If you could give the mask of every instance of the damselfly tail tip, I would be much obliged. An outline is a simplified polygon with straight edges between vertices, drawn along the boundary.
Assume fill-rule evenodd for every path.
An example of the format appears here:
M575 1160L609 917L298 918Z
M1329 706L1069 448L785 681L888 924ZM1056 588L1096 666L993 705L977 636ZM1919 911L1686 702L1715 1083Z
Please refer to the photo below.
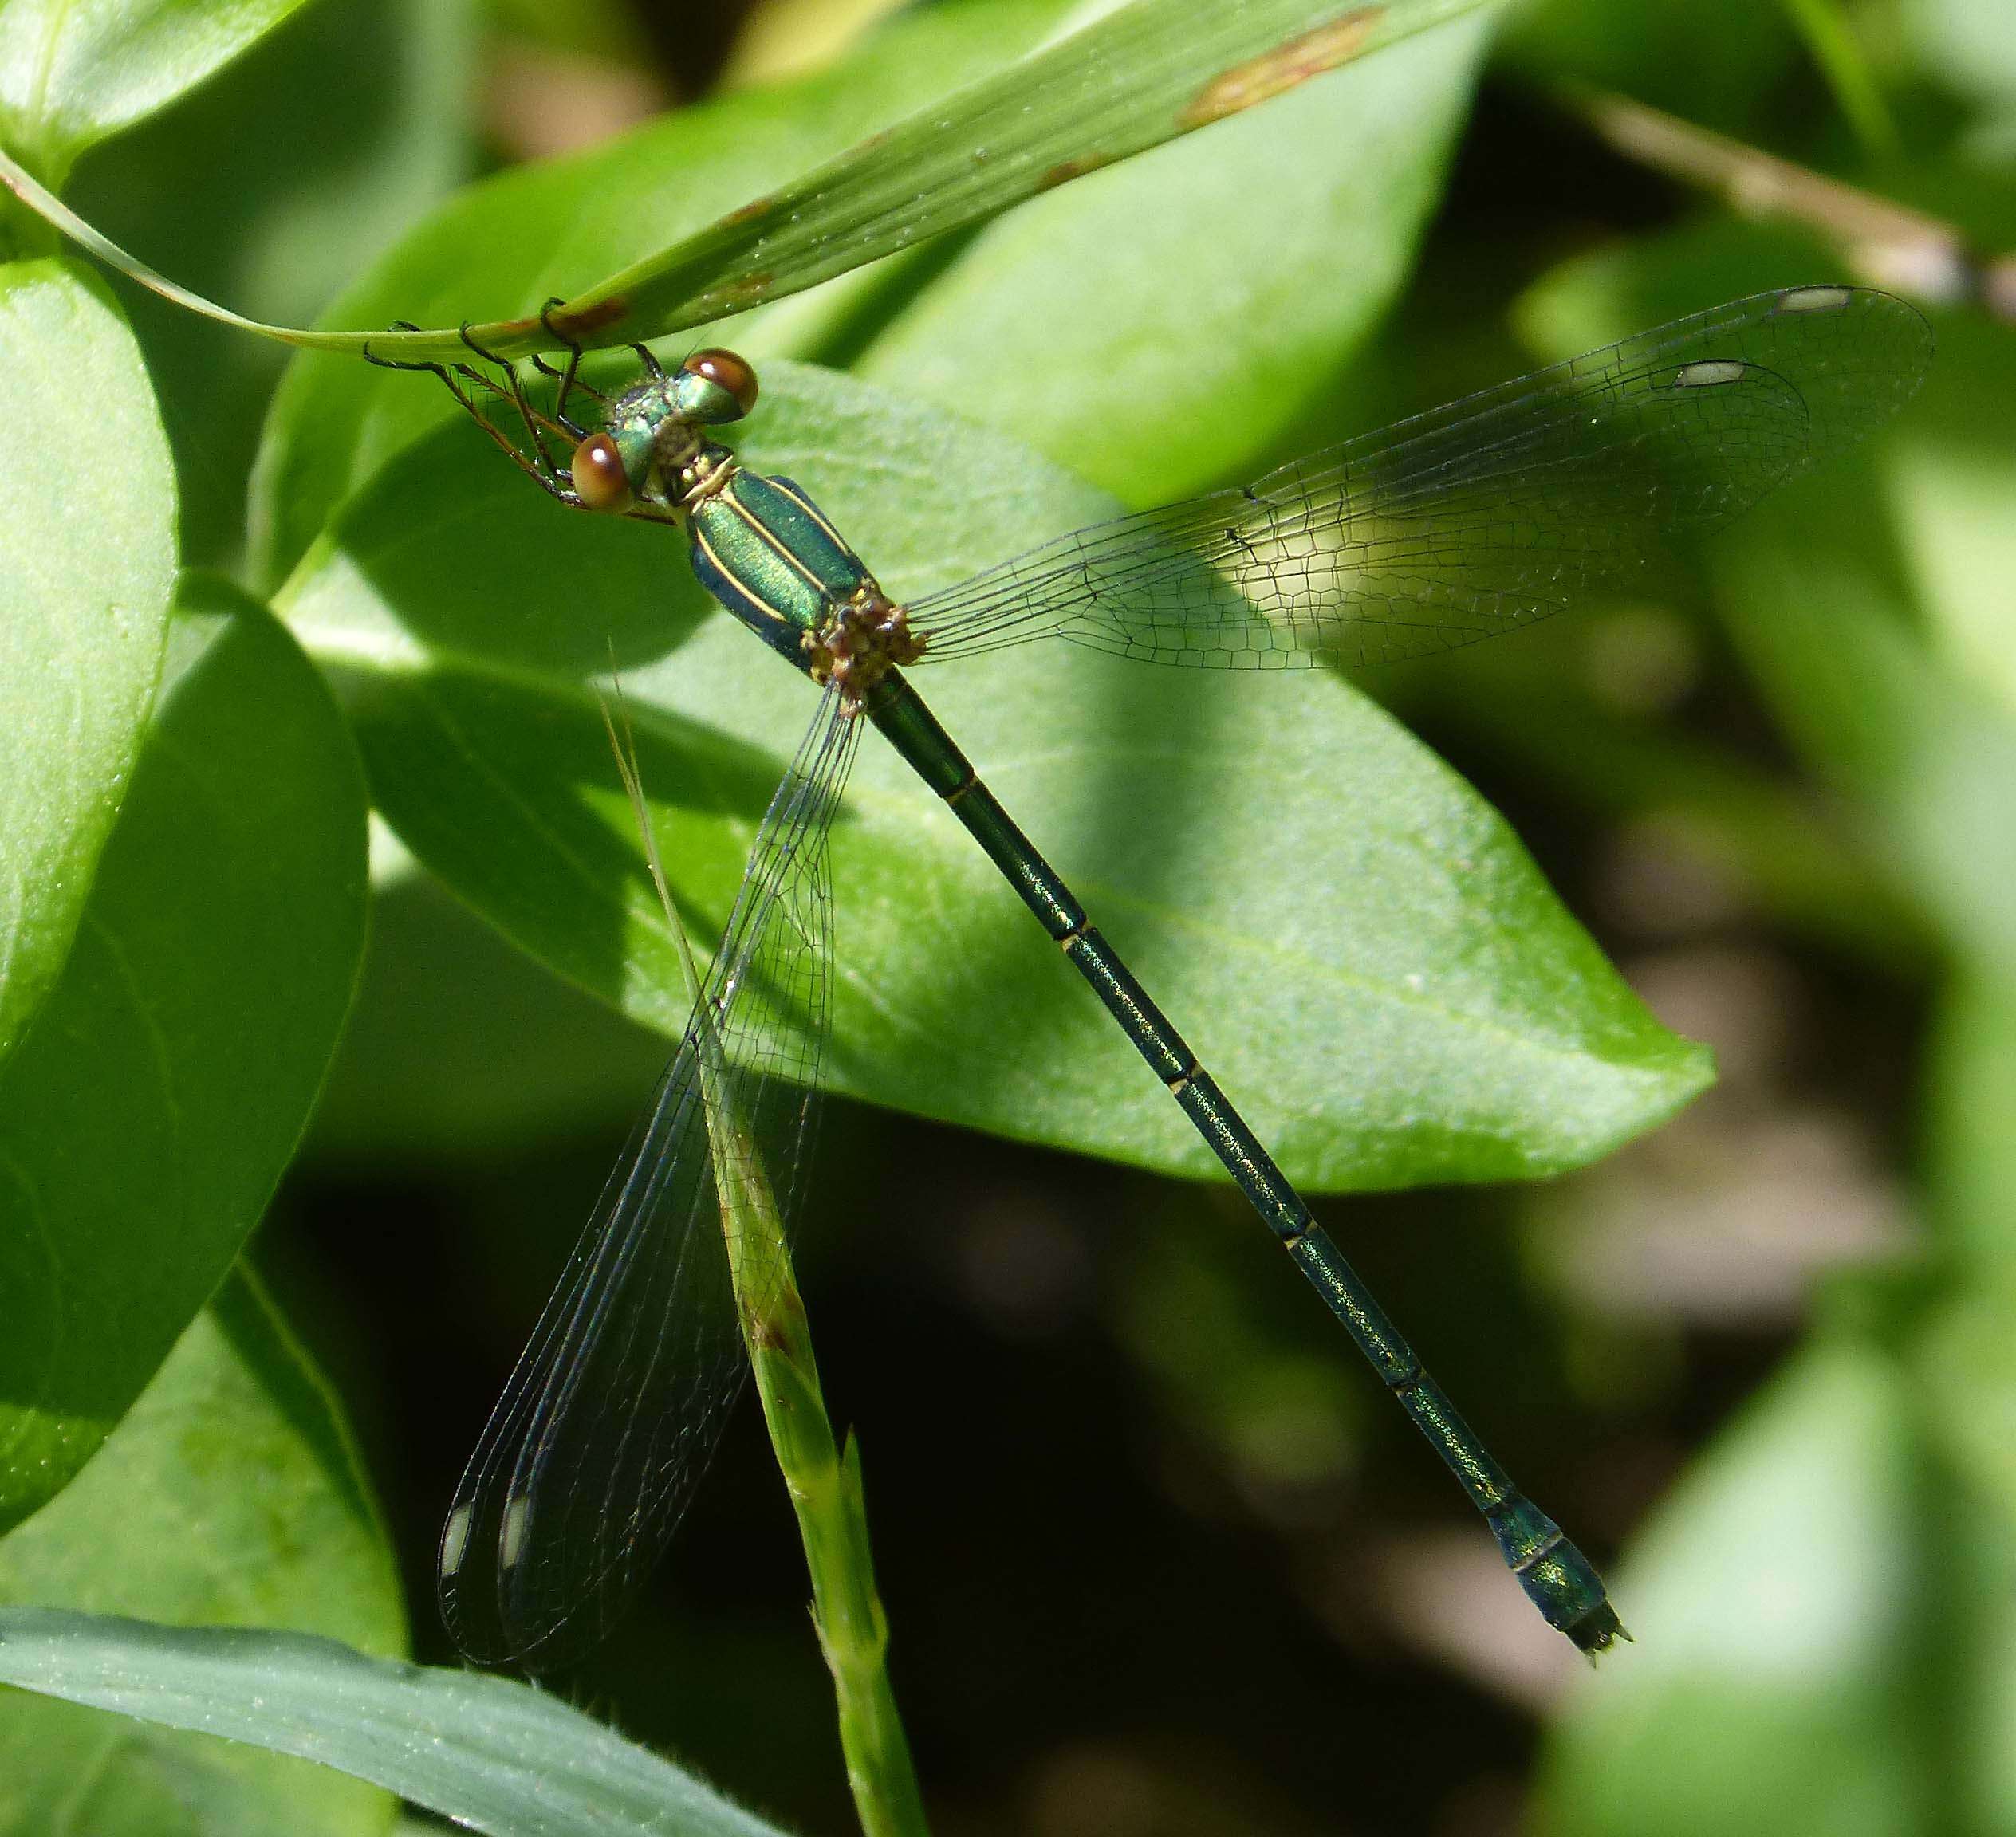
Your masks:
M1617 1641L1635 1644L1633 1638L1622 1624L1612 1605L1606 1599L1581 1619L1563 1630L1593 1666L1602 1654L1612 1649Z

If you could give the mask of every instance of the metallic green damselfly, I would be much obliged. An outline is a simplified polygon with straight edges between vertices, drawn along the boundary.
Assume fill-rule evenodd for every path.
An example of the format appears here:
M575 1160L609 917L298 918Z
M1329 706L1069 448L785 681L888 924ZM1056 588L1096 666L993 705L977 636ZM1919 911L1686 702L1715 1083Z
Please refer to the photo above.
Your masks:
M641 346L642 380L612 398L584 382L578 351L538 384L472 344L467 361L432 368L503 449L550 494L571 506L682 527L701 584L821 693L809 732L769 808L692 1020L464 1474L442 1542L439 1591L450 1630L473 1656L548 1662L596 1637L671 1537L743 1377L707 1125L710 1103L727 1103L757 1150L786 1226L800 1210L814 1136L832 962L827 841L864 722L876 727L956 815L1086 980L1483 1515L1507 1564L1547 1621L1593 1654L1623 1634L1594 1567L1508 1477L1384 1313L1233 1105L919 697L904 671L1053 636L1132 658L1221 668L1363 663L1420 655L1522 627L1587 597L1641 586L1677 537L1710 530L1892 415L1916 390L1931 359L1931 332L1915 309L1883 293L1829 285L1786 289L1723 305L1283 466L1254 484L1071 533L907 606L894 604L797 483L746 469L711 432L754 407L754 373L732 352L700 351L668 372ZM793 1016L789 1029L762 1024L760 1009Z

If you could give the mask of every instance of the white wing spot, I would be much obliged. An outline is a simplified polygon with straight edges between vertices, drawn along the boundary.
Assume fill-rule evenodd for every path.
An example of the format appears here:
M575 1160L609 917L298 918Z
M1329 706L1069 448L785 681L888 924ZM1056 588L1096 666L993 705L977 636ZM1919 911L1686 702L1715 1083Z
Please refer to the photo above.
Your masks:
M1748 367L1740 361L1731 360L1703 360L1683 365L1674 374L1673 386L1680 387L1722 386L1742 380Z
M1820 285L1786 290L1779 295L1775 311L1798 313L1837 311L1846 306L1853 297L1849 289L1837 285Z
M503 1516L500 1547L500 1566L506 1572L514 1567L522 1553L527 1524L529 1496L521 1493L509 1500Z
M457 1507L451 1514L444 1530L439 1561L440 1573L443 1578L451 1578L458 1575L467 1548L472 1515L471 1508L465 1505Z

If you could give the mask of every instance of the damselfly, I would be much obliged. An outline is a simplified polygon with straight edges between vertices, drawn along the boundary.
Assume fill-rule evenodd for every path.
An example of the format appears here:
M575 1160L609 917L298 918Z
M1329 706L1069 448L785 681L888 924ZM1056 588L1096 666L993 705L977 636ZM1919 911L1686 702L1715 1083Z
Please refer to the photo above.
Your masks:
M640 345L641 380L612 398L584 382L578 349L540 386L472 344L468 361L430 368L531 478L568 505L683 527L702 584L821 692L809 730L762 824L735 906L683 1037L465 1472L442 1542L439 1589L448 1625L472 1655L545 1661L597 1635L671 1536L743 1376L709 1141L709 1111L725 1103L754 1147L787 1228L801 1206L814 1135L832 962L827 841L864 722L875 726L954 812L1087 981L1482 1512L1506 1562L1548 1622L1593 1654L1622 1633L1595 1568L1510 1481L1402 1338L1226 1096L921 700L904 672L1051 637L1159 663L1255 669L1412 658L1522 627L1586 598L1641 585L1678 537L1711 529L1889 417L1916 390L1931 359L1931 332L1912 307L1884 294L1829 285L1785 289L1723 305L1285 466L1254 484L1080 530L906 606L895 604L797 483L744 468L711 431L753 409L757 379L732 352L702 350L668 372Z

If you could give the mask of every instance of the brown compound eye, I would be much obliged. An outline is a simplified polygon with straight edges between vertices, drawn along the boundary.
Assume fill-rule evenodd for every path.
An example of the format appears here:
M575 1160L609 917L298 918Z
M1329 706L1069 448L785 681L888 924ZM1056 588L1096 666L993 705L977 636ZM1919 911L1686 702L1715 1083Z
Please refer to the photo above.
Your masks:
M633 499L631 484L619 449L611 435L605 432L595 434L581 441L576 449L570 467L573 489L585 508L600 512L620 512L629 508Z
M726 391L734 401L742 415L750 414L758 399L758 384L753 367L738 354L723 348L707 348L694 352L681 366L686 372L704 379Z

